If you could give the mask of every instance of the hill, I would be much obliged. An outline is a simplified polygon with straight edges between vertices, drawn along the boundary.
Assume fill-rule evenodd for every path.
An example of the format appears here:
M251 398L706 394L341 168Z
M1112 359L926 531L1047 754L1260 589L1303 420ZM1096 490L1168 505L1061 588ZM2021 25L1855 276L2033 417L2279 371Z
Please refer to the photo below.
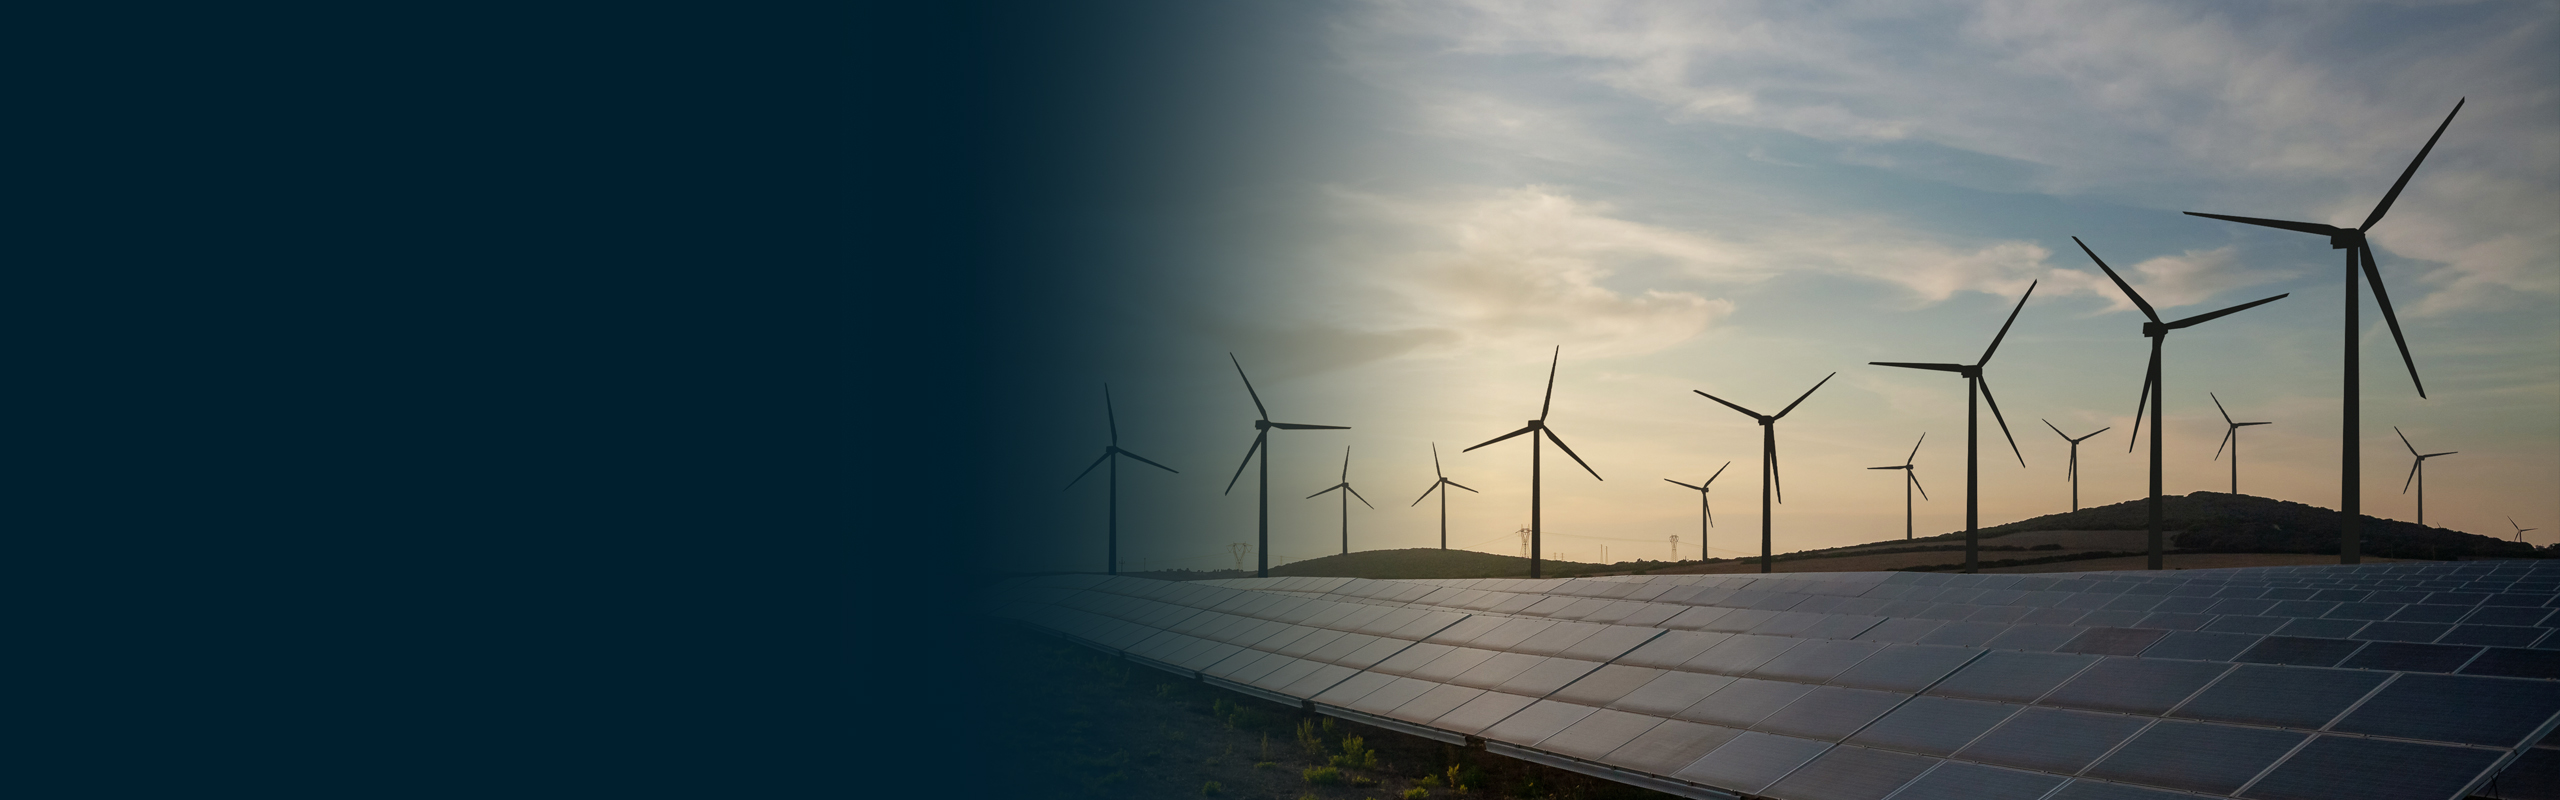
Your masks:
M2185 552L2338 554L2338 511L2270 498L2205 491L2186 495L2163 497L2163 529L2174 536L2173 547ZM2447 560L2463 558L2550 558L2554 553L2519 542L2364 515L2360 553L2373 557ZM1988 538L2023 532L2057 530L2147 530L2147 501L2139 499L1983 528L1979 536ZM1962 542L1963 534L1959 531L1929 537L1925 540Z

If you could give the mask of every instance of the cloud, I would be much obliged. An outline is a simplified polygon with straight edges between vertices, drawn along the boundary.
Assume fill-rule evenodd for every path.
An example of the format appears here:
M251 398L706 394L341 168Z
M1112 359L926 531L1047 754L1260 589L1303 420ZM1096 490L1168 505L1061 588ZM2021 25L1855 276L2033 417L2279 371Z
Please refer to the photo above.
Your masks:
M1604 89L1652 110L1656 123L1778 132L1831 145L1834 159L1957 186L2105 199L2165 210L2198 210L2359 224L2457 96L2474 98L2374 241L2382 251L2425 262L2426 278L2406 282L2416 314L2442 313L2497 302L2502 292L2560 293L2546 255L2560 245L2560 193L2560 96L2545 85L2548 65L2560 4L2494 4L2413 10L2357 5L2292 5L2273 11L2162 2L2085 3L2032 0L1874 4L1693 3L1676 0L1380 0L1343 14L1335 38L1348 70L1425 105L1466 103L1504 109L1503 118L1574 133L1570 153L1589 159L1636 148L1595 144L1631 132L1625 112L1553 86L1558 79ZM1547 152L1518 142L1537 133L1520 125L1487 125L1482 115L1445 115L1426 126L1436 135L1524 153ZM1769 160L1743 144L1739 157Z

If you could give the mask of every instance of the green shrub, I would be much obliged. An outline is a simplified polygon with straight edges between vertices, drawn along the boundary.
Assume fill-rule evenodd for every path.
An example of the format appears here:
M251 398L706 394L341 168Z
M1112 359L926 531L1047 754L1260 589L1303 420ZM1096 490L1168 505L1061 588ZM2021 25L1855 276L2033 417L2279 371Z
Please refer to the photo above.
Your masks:
M1317 730L1316 719L1302 719L1296 730L1297 741L1310 757L1321 757L1325 749L1322 736ZM1330 718L1325 718L1326 722L1330 723Z
M1403 800L1423 800L1429 797L1430 793L1426 788L1418 786L1407 789L1402 795Z
M1308 768L1302 771L1302 777L1305 782L1311 785L1330 785L1342 782L1343 777L1339 769L1331 766Z
M1378 763L1376 750L1366 747L1362 737L1348 736L1342 742L1342 754L1332 757L1329 763L1345 769L1375 769Z
M1216 796L1222 793L1223 787L1221 783L1213 780L1205 782L1201 789L1201 795L1205 797L1210 796Z
M1426 775L1416 781L1416 785L1423 787L1437 787L1442 785L1442 779L1437 775Z

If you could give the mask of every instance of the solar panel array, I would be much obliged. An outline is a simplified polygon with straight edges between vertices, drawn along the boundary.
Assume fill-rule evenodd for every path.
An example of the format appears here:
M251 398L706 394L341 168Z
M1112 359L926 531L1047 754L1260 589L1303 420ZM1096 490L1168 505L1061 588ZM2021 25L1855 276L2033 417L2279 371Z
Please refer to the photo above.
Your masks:
M1314 711L1688 796L1821 800L2246 798L2339 800L2462 797L2492 782L2509 798L2560 795L2560 636L2552 635L2560 562L2506 561L2031 575L1868 573L1440 580L1286 578L1177 582L1078 574L1008 582L992 611L1139 663Z

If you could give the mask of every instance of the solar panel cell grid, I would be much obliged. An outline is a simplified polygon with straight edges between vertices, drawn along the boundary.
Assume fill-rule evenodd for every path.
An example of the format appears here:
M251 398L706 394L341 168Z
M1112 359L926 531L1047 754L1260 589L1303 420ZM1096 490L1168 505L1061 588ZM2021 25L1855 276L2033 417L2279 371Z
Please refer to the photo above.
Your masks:
M1832 746L1826 743L1755 732L1745 732L1677 772L1674 776L1692 781L1756 794Z
M1936 756L1950 755L1995 727L2019 710L2020 706L1996 703L1921 696L1911 699L1850 737L1848 743L1881 747Z
M1780 800L1880 800L1937 764L1938 760L1909 754L1847 746L1831 748L1769 787L1763 795Z

